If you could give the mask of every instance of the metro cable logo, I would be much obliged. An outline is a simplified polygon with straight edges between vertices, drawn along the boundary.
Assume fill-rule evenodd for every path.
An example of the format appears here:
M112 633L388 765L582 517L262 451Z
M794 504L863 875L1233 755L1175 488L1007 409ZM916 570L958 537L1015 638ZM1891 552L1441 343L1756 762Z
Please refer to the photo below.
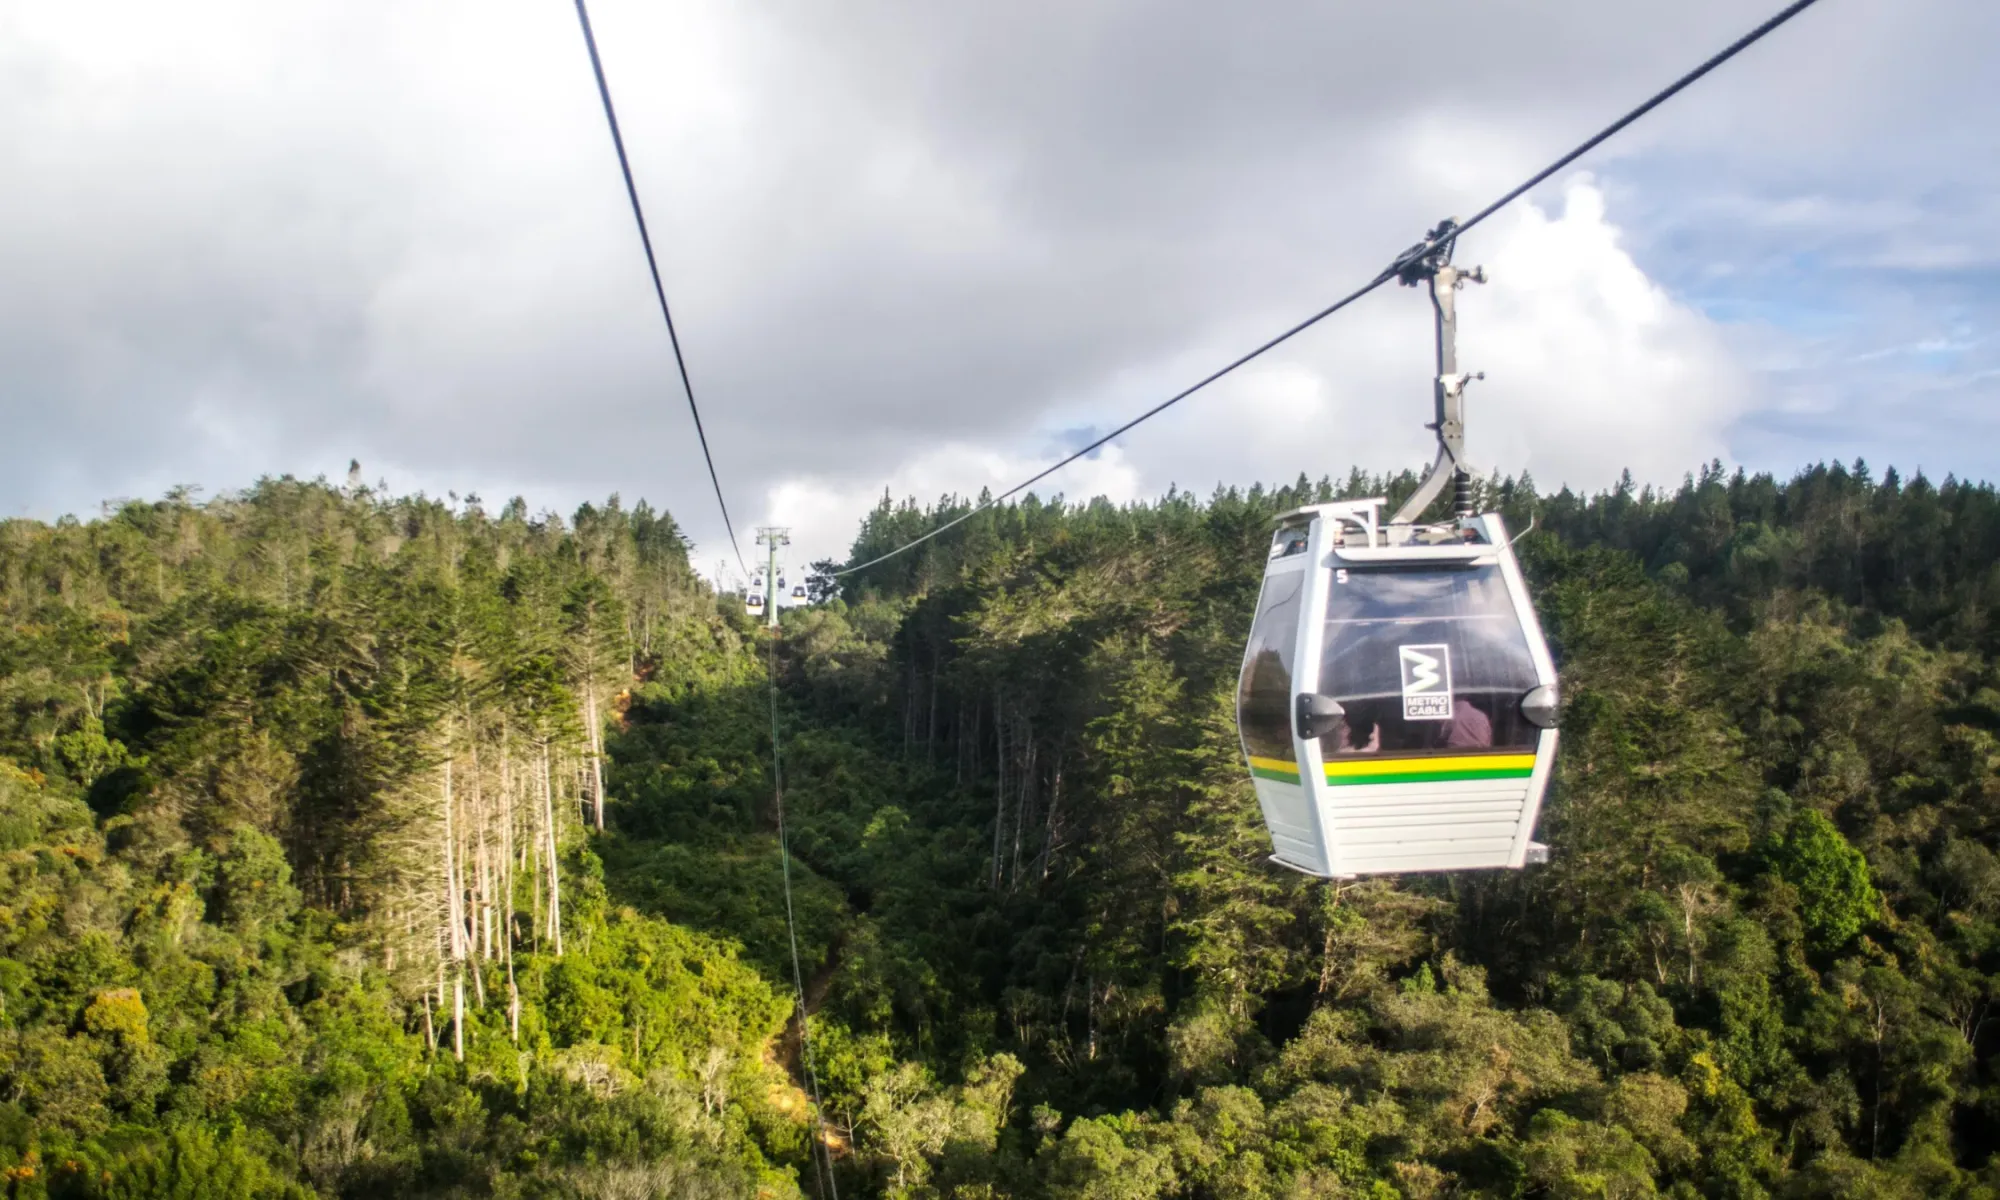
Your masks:
M1443 644L1399 646L1404 716L1405 720L1451 720L1453 713L1451 674L1448 647Z

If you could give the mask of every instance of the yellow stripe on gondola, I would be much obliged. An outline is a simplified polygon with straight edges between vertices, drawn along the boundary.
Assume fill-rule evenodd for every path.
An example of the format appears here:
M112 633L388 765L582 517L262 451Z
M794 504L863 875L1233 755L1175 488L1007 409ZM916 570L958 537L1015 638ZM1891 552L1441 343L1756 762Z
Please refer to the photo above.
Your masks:
M1298 783L1300 779L1300 769L1297 762L1249 755L1249 762L1253 775L1284 782Z
M1417 758L1371 758L1335 760L1324 765L1324 779L1329 786L1437 783L1526 778L1532 775L1536 761L1534 754L1490 754L1470 756L1444 756ZM1291 761L1252 756L1248 759L1253 776L1278 782L1297 784L1302 781L1299 765Z
M1529 773L1536 763L1534 754L1503 755L1447 756L1397 759L1365 758L1335 760L1325 763L1325 773L1329 779L1374 776L1396 776L1420 773L1428 775L1462 772L1497 773Z

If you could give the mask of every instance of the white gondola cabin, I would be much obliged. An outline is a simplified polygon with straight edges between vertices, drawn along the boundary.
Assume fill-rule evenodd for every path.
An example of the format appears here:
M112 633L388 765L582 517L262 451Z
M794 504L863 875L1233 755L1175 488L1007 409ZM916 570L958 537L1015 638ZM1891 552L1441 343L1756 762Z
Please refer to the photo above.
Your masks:
M1439 526L1380 525L1380 499L1305 507L1280 518L1239 683L1238 714L1243 745L1278 864L1321 877L1521 866L1544 858L1547 850L1531 840L1556 749L1556 673L1499 516L1467 516Z
M765 600L763 595L756 591L750 591L745 598L745 609L751 616L762 616L765 612Z

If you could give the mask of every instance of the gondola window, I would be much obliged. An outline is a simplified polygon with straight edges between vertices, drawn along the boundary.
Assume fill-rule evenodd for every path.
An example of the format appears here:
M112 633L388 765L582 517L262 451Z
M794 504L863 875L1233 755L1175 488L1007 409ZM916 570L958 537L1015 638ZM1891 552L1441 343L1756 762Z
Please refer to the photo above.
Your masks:
M1348 570L1329 587L1320 689L1338 701L1345 715L1319 742L1327 758L1394 752L1398 757L1534 750L1540 730L1521 715L1518 701L1539 682L1529 646L1497 565L1439 570Z
M1292 571L1267 578L1241 674L1239 692L1239 725L1247 755L1253 760L1266 759L1296 764L1290 717L1294 651L1304 572ZM1298 782L1294 765L1289 781Z

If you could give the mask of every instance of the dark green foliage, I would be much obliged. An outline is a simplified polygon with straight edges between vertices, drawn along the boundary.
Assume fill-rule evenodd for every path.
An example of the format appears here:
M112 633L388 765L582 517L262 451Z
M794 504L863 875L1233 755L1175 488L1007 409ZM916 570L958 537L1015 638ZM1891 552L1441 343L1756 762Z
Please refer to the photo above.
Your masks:
M791 1085L767 1059L790 1006L726 944L613 897L584 832L591 802L589 705L613 721L643 644L675 646L678 678L705 682L736 670L738 638L688 571L677 533L648 509L586 508L572 528L510 508L497 520L418 499L392 502L284 480L211 504L132 505L102 522L0 526L0 1065L0 1190L15 1196L594 1195L639 1183L691 1195L786 1194L803 1146L778 1101ZM465 897L469 952L446 953L438 856L452 838ZM565 953L554 952L545 861L560 856ZM533 844L506 858L503 825ZM467 997L456 1022L446 977ZM439 791L444 770L456 769L460 792ZM440 823L479 820L480 838Z
M103 1139L71 1167L68 1161L54 1173L52 1192L55 1196L94 1200L290 1200L311 1195L308 1189L289 1181L252 1147L240 1130L222 1138L201 1127L179 1127L163 1136L140 1132Z
M277 480L203 506L178 496L83 523L0 522L0 1185L7 1196L780 1196L817 1188L798 988L841 1194L913 1197L1990 1196L2000 1179L2000 1022L2000 691L1994 611L2000 504L1989 486L1872 476L1859 464L1814 468L1787 482L1706 468L1678 490L1539 495L1527 479L1482 485L1515 528L1565 680L1564 749L1541 830L1557 857L1533 871L1323 884L1273 869L1233 732L1233 687L1272 516L1315 498L1405 492L1415 480L1352 478L1127 506L1027 502L995 508L787 616L777 647L694 578L672 519L610 500L563 521ZM868 558L970 506L879 508L853 550ZM792 857L789 923L778 850L780 804ZM772 668L783 771L772 773ZM468 944L447 938L454 890Z

